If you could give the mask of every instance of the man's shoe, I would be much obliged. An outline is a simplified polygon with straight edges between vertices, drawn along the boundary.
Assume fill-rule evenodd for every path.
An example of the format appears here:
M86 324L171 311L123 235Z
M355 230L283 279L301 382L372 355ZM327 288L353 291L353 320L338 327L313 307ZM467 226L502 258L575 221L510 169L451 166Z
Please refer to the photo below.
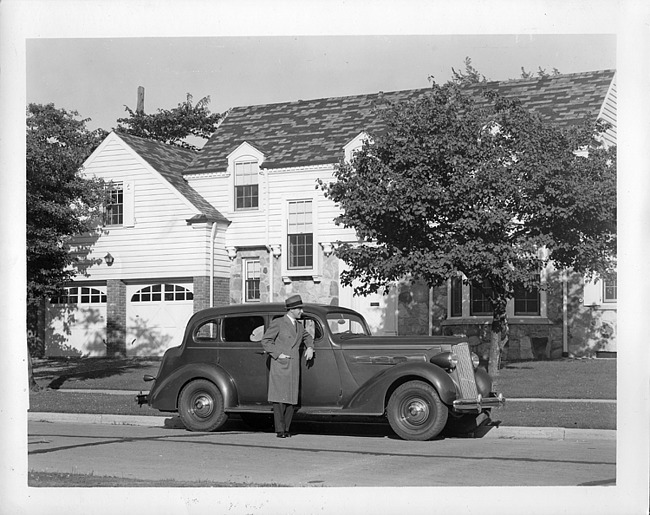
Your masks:
M290 432L286 431L284 433L284 437L286 438L290 438L292 436Z
M287 433L285 432L278 432L276 436L279 438L287 438Z

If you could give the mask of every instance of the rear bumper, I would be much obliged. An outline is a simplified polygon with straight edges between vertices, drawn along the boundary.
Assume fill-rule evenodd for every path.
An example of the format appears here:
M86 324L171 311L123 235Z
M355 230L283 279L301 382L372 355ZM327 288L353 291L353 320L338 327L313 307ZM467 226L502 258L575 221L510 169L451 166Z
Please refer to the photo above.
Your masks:
M476 398L468 398L458 399L453 401L453 408L458 411L480 411L485 408L501 407L505 404L506 400L501 393L492 392L489 397L484 397L479 393Z

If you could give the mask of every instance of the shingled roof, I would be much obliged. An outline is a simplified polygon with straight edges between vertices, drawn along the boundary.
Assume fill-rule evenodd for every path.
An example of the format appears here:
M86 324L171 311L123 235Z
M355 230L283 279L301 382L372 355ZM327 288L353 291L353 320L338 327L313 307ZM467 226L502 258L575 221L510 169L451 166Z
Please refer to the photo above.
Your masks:
M228 221L225 217L189 185L182 175L182 171L188 166L197 155L198 151L191 150L118 132L116 134L167 181L186 198L187 198L200 213L192 219L215 221Z
M182 173L189 174L226 171L228 155L244 142L248 142L265 155L263 168L278 168L337 163L343 155L343 147L362 131L371 132L379 128L379 121L374 108L382 99L395 102L414 99L426 93L427 89L422 89L251 106L233 108L193 162ZM563 127L586 119L597 120L615 74L613 70L580 73L557 75L543 78L484 83L466 88L469 94L479 97L482 89L494 89L504 96L519 99L524 106L539 113L544 118Z

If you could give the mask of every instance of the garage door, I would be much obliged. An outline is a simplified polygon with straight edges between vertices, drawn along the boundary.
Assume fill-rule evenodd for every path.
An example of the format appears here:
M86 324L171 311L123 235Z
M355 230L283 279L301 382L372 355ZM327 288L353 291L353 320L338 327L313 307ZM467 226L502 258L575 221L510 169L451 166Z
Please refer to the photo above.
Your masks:
M193 294L191 290L192 284L167 284L133 285L127 286L127 317L126 338L127 356L160 356L169 348L181 344L186 323L193 313Z
M70 287L64 289L60 295L52 299L48 306L45 336L45 356L106 356L106 304L107 300L105 288L97 287Z

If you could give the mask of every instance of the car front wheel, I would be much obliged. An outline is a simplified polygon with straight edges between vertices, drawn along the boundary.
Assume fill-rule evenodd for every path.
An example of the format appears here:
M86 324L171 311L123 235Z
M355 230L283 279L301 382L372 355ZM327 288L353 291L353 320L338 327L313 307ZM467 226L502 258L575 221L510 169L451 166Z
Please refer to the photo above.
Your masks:
M410 381L398 387L390 397L387 408L387 416L391 427L396 434L406 440L417 440L422 441L432 439L442 431L447 421L448 411L434 388L430 385L422 381Z
M187 429L191 431L213 431L222 426L227 421L227 415L224 411L223 397L217 386L208 380L198 379L187 384L181 391L178 403L178 410L181 420Z

